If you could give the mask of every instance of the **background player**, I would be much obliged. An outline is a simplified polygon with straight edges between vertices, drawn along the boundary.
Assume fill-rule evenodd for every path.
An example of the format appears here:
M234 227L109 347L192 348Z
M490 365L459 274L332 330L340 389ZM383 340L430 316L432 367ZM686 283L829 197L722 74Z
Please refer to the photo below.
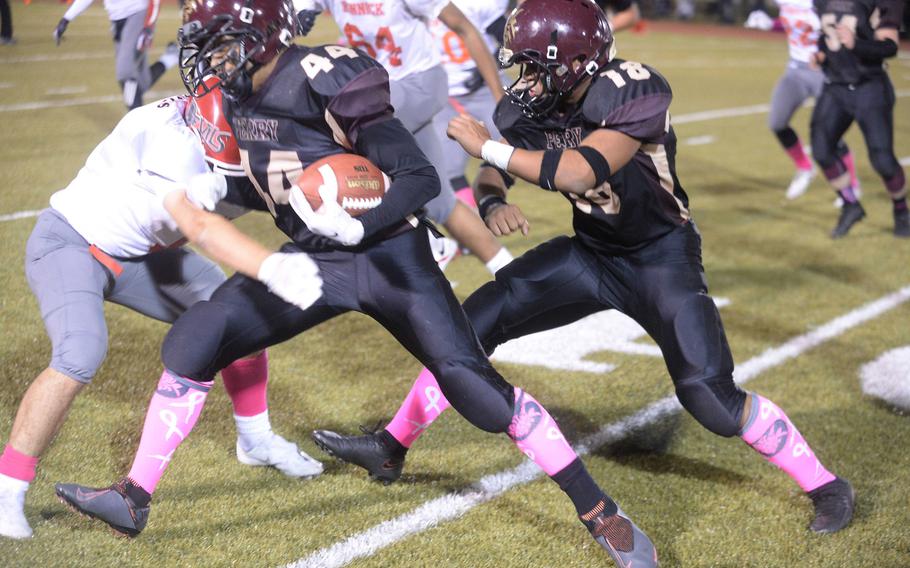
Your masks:
M816 514L809 528L817 532L834 532L846 526L852 517L854 496L850 484L827 471L783 411L767 398L740 390L733 381L733 361L717 308L709 296L701 260L701 238L690 215L687 196L675 172L676 137L669 123L670 86L654 69L639 63L612 58L612 35L603 12L591 1L555 3L550 0L527 0L507 21L501 61L521 65L518 80L506 90L510 98L497 105L496 124L510 145L493 141L482 123L464 114L451 122L448 132L472 155L486 160L475 183L482 216L494 234L509 234L528 226L521 209L506 202L505 193L513 175L565 196L572 207L575 236L552 239L519 257L468 298L463 306L487 353L506 341L529 334L556 328L606 309L620 310L641 325L660 347L681 405L705 428L724 437L736 436L787 473L811 496ZM430 389L438 390L429 371L424 370L387 429L375 435L348 437L325 431L314 432L314 441L329 453L368 469L373 475L391 481L399 476L407 448L433 421L445 404L428 404Z
M519 448L536 456L536 461L566 492L596 540L622 565L656 566L656 552L648 539L595 483L543 407L527 393L508 384L490 364L446 280L431 257L425 230L410 219L439 189L438 176L402 123L393 114L386 71L374 60L350 48L333 45L310 48L291 44L297 25L289 2L211 0L187 3L181 35L185 83L193 93L205 76L217 75L231 100L226 112L241 149L244 166L254 182L259 196L292 241L282 249L292 255L306 251L318 264L324 295L307 310L290 305L247 276L236 274L217 290L210 301L198 303L181 317L166 337L162 352L166 369L161 381L180 382L201 407L215 372L238 357L290 338L337 315L353 310L368 314L385 327L413 355L434 370L449 401L475 426L494 433L507 432ZM319 158L348 151L365 156L391 177L392 183L379 206L354 219L335 202L337 188L322 186L323 205L315 213L299 191L289 191L302 170ZM126 479L110 488L90 491L75 485L57 485L57 493L80 511L102 519L121 532L136 534L144 527L150 494ZM156 454L168 454L180 442L163 440Z
M448 0L383 0L369 4L370 10L361 9L359 4L336 0L295 0L295 10L328 10L346 37L348 45L364 51L383 65L391 78L391 99L396 115L413 135L421 149L442 177L446 169L447 159L433 123L434 117L447 106L448 83L437 47L427 24L437 18L462 41L495 101L502 97L502 88L497 67L481 34L457 7ZM444 183L440 194L427 204L427 214L430 219L444 225L453 238L475 255L494 273L512 259L511 255L490 233L476 214L467 206L457 200L448 183Z
M784 195L789 199L795 199L804 194L815 175L816 171L797 134L789 125L792 117L808 97L818 97L824 85L824 74L810 63L817 51L820 26L819 19L812 6L812 0L777 0L780 10L780 19L787 35L789 54L787 69L778 81L773 91L768 119L768 125L792 160L797 169ZM853 186L859 193L859 182L856 176L853 157L843 140L837 143L837 153L849 171Z
M201 243L204 250L218 260L240 268L230 251L243 246L267 255L270 251L249 242L219 215L207 214L186 202L181 226L163 203L164 196L188 186L188 198L200 207L215 208L226 182L220 174L209 174L208 161L222 174L242 176L238 149L222 116L217 92L192 104L187 97L172 97L130 112L95 149L70 185L51 196L50 205L39 217L26 248L26 276L38 301L53 348L51 363L32 383L19 406L7 446L0 458L0 535L25 539L33 534L24 514L24 499L38 462L62 424L75 397L90 382L105 358L108 343L103 301L114 302L161 321L172 322L191 305L208 298L226 277L217 265L180 245L182 227L222 222L231 241ZM237 454L241 462L251 465L273 465L291 477L312 476L322 472L321 464L299 451L296 445L271 432L266 399L267 357L264 351L225 368L222 375L233 406L238 433ZM183 411L171 406L166 392L163 401L147 421L144 436L178 434ZM246 209L219 202L216 211L234 217ZM155 453L148 466L154 472L171 456ZM231 183L248 183L244 177L233 177ZM135 469L130 475L141 479L143 472Z
M844 202L837 224L831 234L832 238L842 238L865 214L847 167L836 151L836 145L853 121L857 122L862 132L872 166L882 179L892 201L895 237L910 238L910 215L908 211L905 175L894 153L893 140L893 111L895 99L894 89L884 65L884 60L896 55L898 47L898 33L904 8L900 0L816 0L815 7L820 19L822 32L815 61L822 66L826 81L812 114L811 133L813 156L833 188Z
M110 19L115 52L116 77L122 89L124 103L130 110L143 105L143 95L162 76L164 72L177 64L177 47L173 42L169 43L164 53L157 62L149 66L147 59L147 53L152 44L156 22L159 12L159 0L105 0L104 5ZM70 22L78 16L92 4L93 0L74 0L52 33L58 47Z

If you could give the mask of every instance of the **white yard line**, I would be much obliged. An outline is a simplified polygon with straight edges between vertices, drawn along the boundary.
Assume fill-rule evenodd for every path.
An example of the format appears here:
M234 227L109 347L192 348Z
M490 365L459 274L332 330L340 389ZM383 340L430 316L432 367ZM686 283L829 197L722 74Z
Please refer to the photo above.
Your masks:
M435 527L444 522L459 518L478 505L485 503L514 488L540 477L543 473L532 461L526 461L514 468L484 477L465 491L446 495L425 503L411 512L372 527L332 546L320 550L286 566L290 568L334 568L343 566L359 558L370 556L410 535ZM910 300L910 285L893 293L858 308L815 329L768 350L738 366L735 373L736 383L743 384L769 370L841 335L846 332L887 312ZM579 455L585 455L606 444L622 439L630 433L680 411L681 407L675 396L668 396L619 421L604 426L597 432L584 438L575 448Z
M46 109L99 104L104 104L116 102L122 102L123 98L122 94L108 95L88 97L81 97L61 100L43 101L36 101L4 105L0 105L0 112L15 112ZM150 102L155 99L180 94L176 92L150 91L143 95Z
M43 210L26 210L12 213L0 215L0 222L9 221L25 218L36 217Z
M88 89L88 87L84 85L78 85L80 86L59 87L46 89L45 94L47 95L69 95L85 93Z
M908 157L901 158L899 161L900 165L905 166L905 167L910 166L910 156L906 156Z
M701 136L691 137L683 140L683 144L690 146L695 146L712 144L716 141L716 137L712 135L703 135Z

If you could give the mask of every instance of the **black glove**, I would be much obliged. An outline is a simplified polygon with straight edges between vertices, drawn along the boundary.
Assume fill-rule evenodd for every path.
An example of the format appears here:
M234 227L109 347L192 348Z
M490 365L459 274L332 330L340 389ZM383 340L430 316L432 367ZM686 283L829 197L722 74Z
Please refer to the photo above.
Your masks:
M321 12L316 10L308 10L304 9L297 13L298 31L301 37L308 35L314 26L316 18Z
M53 36L55 40L57 46L59 46L63 37L63 35L70 21L65 18L61 18L54 31Z

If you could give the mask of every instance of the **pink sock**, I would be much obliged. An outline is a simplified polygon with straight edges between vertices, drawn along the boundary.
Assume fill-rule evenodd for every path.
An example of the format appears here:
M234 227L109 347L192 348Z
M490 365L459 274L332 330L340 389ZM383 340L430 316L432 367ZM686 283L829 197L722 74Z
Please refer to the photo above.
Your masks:
M465 187L460 189L455 192L456 198L460 200L467 205L473 209L477 211L477 204L471 187Z
M742 430L741 438L754 449L793 478L803 490L808 492L835 479L834 475L824 468L802 436L783 411L771 401L752 393L752 405L749 421Z
M11 445L7 444L0 458L0 474L26 482L32 482L36 475L36 469L39 458L24 454L14 449Z
M155 489L174 452L193 428L202 410L212 382L201 383L173 374L166 370L162 374L156 391L151 400L146 417L141 440L128 477L151 494Z
M784 149L791 158L798 169L803 170L811 170L812 166L811 162L805 152L803 146L798 139L795 145Z
M267 352L263 351L257 356L238 360L222 370L221 374L225 388L232 402L235 415L245 417L259 415L267 410L268 357Z
M849 151L841 157L841 159L848 171L850 175L850 183L853 188L859 188L859 181L856 172L854 158L852 153L853 152Z
M404 446L408 448L439 415L451 405L443 395L433 375L428 369L423 368L407 396L395 416L385 429Z
M515 410L508 434L522 452L539 466L551 477L562 470L577 458L577 455L565 439L557 424L543 406L529 394L515 386Z

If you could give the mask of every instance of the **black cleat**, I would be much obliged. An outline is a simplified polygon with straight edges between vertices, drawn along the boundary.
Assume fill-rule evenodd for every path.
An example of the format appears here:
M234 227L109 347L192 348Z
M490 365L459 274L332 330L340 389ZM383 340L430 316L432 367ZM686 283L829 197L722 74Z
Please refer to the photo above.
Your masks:
M387 485L397 480L401 475L407 449L400 445L394 438L390 441L391 436L382 431L359 436L344 436L327 430L317 430L312 433L312 438L318 447L330 455L343 461L362 467L368 471L370 478L380 481Z
M628 517L618 506L614 514L605 514L605 505L602 500L595 509L580 518L591 533L597 543L604 548L614 561L621 568L659 568L656 549L651 541Z
M55 491L60 500L78 513L104 522L119 534L135 538L145 527L149 516L151 495L127 477L108 487L95 489L73 484L55 484Z
M894 235L897 237L906 238L910 238L910 210L906 209L893 211L894 217Z
M815 517L809 527L813 532L826 534L837 532L849 524L853 516L855 501L855 493L851 485L848 481L838 477L828 483L813 490L808 493L813 502L815 511Z
M845 202L841 209L839 218L836 226L831 233L831 238L836 239L844 237L848 233L852 226L864 218L866 214L860 202L853 203Z

